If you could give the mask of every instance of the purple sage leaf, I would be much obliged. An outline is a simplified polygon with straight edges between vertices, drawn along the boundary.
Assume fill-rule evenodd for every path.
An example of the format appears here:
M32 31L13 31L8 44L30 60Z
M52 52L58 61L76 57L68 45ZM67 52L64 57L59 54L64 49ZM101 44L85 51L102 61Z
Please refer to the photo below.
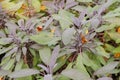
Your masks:
M58 55L60 50L60 46L59 45L55 47L52 53L49 66L50 72L51 75L55 64L58 57Z

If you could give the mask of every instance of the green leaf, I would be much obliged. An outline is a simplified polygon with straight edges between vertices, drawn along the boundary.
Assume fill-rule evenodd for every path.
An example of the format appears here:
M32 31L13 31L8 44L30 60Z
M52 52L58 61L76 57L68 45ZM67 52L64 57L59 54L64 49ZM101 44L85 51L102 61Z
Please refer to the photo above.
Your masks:
M3 54L8 51L12 49L14 46L9 46L9 47L1 49L0 50L0 54Z
M16 80L33 80L32 76L28 76L26 77L16 78Z
M2 66L2 69L6 70L10 70L10 67L11 69L14 65L15 59L10 59L7 63Z
M120 39L118 39L117 38L116 43L120 43Z
M109 11L109 13L108 13L102 17L104 18L104 19L116 17L120 16L120 7L119 7L114 10L113 11Z
M116 54L114 53L120 53L120 46L117 47L112 50L112 53Z
M49 47L45 47L41 49L40 48L39 53L40 57L43 62L47 65L49 64L51 55L51 49Z
M114 17L105 19L106 21L112 23L110 24L115 24L119 26L120 26L120 18Z
M0 65L1 66L9 62L11 56L6 57L4 58L3 56L3 60L2 58Z
M12 38L1 38L0 41L0 45L4 45L9 44L12 42Z
M12 7L9 9L12 11L16 11L21 8L21 7L24 2L22 1L20 1L20 2L16 4Z
M34 69L23 69L21 70L15 71L7 76L11 77L9 78L17 78L29 76L36 74L39 74L39 71Z
M102 32L108 30L110 30L116 27L116 25L114 24L110 24L112 25L104 25L99 28L96 29L96 32Z
M4 58L10 56L15 53L17 52L18 48L19 47L14 47L14 48L9 51L9 52L5 54Z
M71 9L78 11L82 11L86 9L86 7L84 6L78 5L76 6Z
M95 49L97 50L96 54L109 58L110 56L110 54L105 51L103 47L99 46Z
M79 60L79 63L80 63L80 61L85 64L85 65L90 66L92 65L92 63L90 59L86 53L82 53L81 57L82 56L82 60L81 59L79 60L79 57L76 59ZM78 61L77 61L78 62ZM89 61L89 62L88 62ZM80 65L79 66L80 66Z
M120 63L118 62L111 62L101 68L99 70L95 71L94 75L103 75L111 73L111 71L113 71L115 67Z
M57 80L71 80L69 78L62 75L59 75L61 76L56 79Z
M97 58L101 63L103 65L107 64L106 63L105 59L103 59L105 58L101 56L97 56Z
M20 51L22 50L18 50L16 54L16 58L15 56L17 62L19 62L21 57L22 52Z
M63 57L57 62L57 65L55 67L53 72L55 72L61 68L66 62L66 58L65 60Z
M12 49L14 47L12 46L11 46L7 48L0 49L0 54L2 54Z
M44 32L46 31L42 32L44 31L40 32L38 35L34 35L30 37L30 39L38 43L38 44L45 45L46 45L54 38L52 37L50 32Z
M75 31L75 29L73 28L68 28L63 32L62 36L62 40L65 45L69 44L71 42L73 35Z
M21 69L23 64L23 60L21 60L18 62L17 63L15 67L15 71L20 70Z
M120 34L115 32L109 32L108 34L111 38L112 39L115 41L117 42L115 43L120 43Z
M40 11L40 7L41 5L39 0L32 0L32 5L37 13L38 12Z
M35 67L38 63L38 61L40 57L39 57L37 53L36 55L36 51L34 49L30 48L29 49L31 53L34 57L33 58L34 63L33 64Z
M71 69L73 67L73 63L69 63L67 67L65 68L67 69Z
M92 2L92 0L78 0L76 1L83 2Z
M28 20L28 17L25 16L20 13L16 12L15 15L19 18L23 19Z
M9 70L4 70L0 69L0 76L5 76L11 73Z
M39 33L39 34L31 36L30 39L38 43L38 44L51 46L57 44L59 40L62 40L60 39L62 38L53 36L53 34L49 32L42 31L42 32Z
M74 15L67 11L61 9L58 14L56 14L52 15L54 19L58 20L60 23L61 27L63 30L70 27L71 24L73 24L72 21L72 19L71 19Z
M83 63L83 58L82 54L80 55L78 55L76 62L76 67L78 70L79 71L89 76L89 75ZM83 54L84 54L84 53L83 52Z
M111 52L115 49L112 45L105 43L104 47L105 45L105 50L107 50L107 51Z
M83 53L82 60L83 64L87 66L92 68L93 70L97 70L99 67L99 65L95 63L95 61L89 58L87 54L85 53ZM89 61L89 62L88 63L88 61ZM79 64L79 66L80 66L80 65Z
M54 37L51 39L52 40L48 42L48 46L56 45L58 42L59 41L61 40L61 37Z
M120 73L120 69L115 69L111 71L110 74L115 74Z
M92 79L83 73L76 69L69 69L62 71L62 73L61 74L70 78L74 80L92 80Z

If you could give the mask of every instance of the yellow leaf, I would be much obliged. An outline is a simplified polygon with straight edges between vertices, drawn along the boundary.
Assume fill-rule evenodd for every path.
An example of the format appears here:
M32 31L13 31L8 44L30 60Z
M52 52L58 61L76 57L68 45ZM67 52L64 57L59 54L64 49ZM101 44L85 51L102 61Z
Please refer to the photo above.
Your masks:
M10 2L7 0L1 2L3 8L9 12L10 11L16 11L21 8L21 7L23 3L23 1L17 2L19 3Z
M52 30L51 28L51 33L54 33L55 31L55 26Z
M46 6L42 5L40 8L40 10L45 11L46 10Z
M41 5L39 0L32 0L32 5L37 13L38 12L40 11L40 5Z
M88 30L87 31L86 29L85 34L88 34Z

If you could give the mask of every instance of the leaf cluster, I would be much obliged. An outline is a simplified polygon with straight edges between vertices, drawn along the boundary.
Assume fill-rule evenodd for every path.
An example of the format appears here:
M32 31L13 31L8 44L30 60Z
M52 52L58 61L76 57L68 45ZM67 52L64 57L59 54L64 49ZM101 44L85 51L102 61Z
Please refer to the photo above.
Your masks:
M24 79L33 80L119 80L120 78L120 38L120 22L119 24L120 18L120 0L45 0L47 1L41 0L1 0L0 13L0 56L1 60L0 67L0 77L9 80L26 80Z

